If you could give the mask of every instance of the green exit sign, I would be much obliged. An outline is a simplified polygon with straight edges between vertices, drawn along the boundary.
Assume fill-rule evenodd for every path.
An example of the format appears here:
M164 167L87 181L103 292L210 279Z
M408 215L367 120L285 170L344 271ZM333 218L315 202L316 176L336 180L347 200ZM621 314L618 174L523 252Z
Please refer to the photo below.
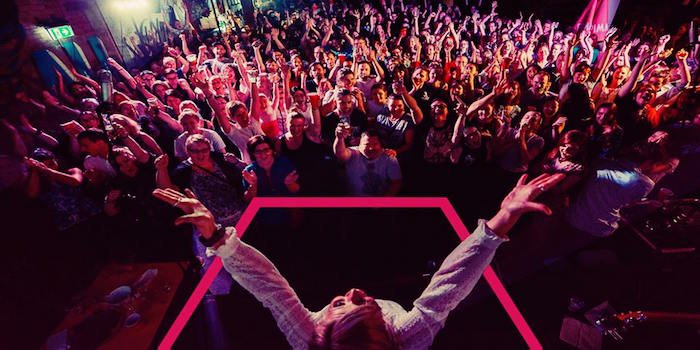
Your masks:
M56 40L69 38L74 36L73 28L69 25L64 25L62 26L61 26L49 28L47 30L51 39Z

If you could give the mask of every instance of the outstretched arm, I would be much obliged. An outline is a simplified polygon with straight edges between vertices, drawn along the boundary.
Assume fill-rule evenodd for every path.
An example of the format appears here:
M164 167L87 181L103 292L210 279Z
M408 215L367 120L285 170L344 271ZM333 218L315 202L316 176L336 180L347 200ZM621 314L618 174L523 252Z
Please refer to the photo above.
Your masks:
M481 219L476 230L449 254L423 293L414 303L413 309L395 322L398 340L407 348L426 348L431 344L436 333L442 328L449 313L469 294L492 259L498 246L503 242L508 240L508 232L524 213L537 211L550 215L552 211L543 204L532 201L538 196L552 187L565 178L562 174L551 175L545 174L526 184L527 176L523 175L515 187L505 198L498 213L488 221Z
M299 298L286 280L269 259L256 249L238 239L236 230L230 226L223 231L218 230L213 216L209 210L195 198L191 191L186 190L187 196L171 189L162 190L157 188L153 193L158 199L182 209L186 214L175 220L176 225L188 223L194 225L203 237L210 238L215 235L221 235L221 239L211 247L222 260L225 269L230 273L234 280L249 292L266 307L270 310L280 329L285 335L290 345L295 349L306 349L314 333L316 316L303 306Z

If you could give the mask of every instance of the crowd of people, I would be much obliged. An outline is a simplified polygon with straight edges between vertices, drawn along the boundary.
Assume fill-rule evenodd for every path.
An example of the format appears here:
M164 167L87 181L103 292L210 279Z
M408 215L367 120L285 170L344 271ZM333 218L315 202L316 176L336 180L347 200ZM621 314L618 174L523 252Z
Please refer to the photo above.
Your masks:
M179 23L172 26L170 38L148 66L128 69L111 57L106 62L114 77L112 94L96 78L71 69L68 75L56 71L57 84L38 94L19 90L1 121L3 192L41 202L59 231L77 230L98 219L113 245L139 255L168 254L160 238L171 235L169 223L177 212L152 197L154 189L191 190L223 226L233 226L255 196L349 196L445 195L460 187L465 178L489 186L509 188L523 174L561 173L567 177L544 199L566 226L590 237L608 236L617 228L620 207L644 198L662 177L674 171L680 161L669 152L667 125L700 125L700 106L698 91L698 46L660 28L613 28L599 35L546 19L499 16L497 1L468 8L399 0L372 2L315 2L296 9L256 11L255 22L207 38ZM194 240L199 256L204 248Z

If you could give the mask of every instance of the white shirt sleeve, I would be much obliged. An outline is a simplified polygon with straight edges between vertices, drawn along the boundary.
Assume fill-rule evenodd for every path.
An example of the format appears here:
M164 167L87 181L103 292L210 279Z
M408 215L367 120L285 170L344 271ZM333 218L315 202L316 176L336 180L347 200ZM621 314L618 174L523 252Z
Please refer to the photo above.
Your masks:
M444 325L446 319L451 311L464 299L469 295L485 269L493 258L497 247L506 240L495 235L485 224L486 220L480 220L478 226L474 232L448 255L437 272L433 276L429 284L421 295L414 303L413 309L401 317L395 320L394 330L401 349L426 349L431 345L436 334Z
M237 239L235 228L230 227L226 229L230 235L225 244L216 249L216 253L223 261L223 265L237 283L249 292L271 312L279 328L284 334L289 344L295 349L307 349L315 330L314 314L304 307L300 300L285 278L280 273L270 260L266 258L263 254L251 246Z

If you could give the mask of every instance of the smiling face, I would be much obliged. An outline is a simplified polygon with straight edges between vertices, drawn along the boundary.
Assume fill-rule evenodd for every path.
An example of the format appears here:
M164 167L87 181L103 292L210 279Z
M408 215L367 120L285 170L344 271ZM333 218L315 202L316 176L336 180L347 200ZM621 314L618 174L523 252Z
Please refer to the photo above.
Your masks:
M358 149L365 157L371 160L377 159L383 152L383 148L380 141L378 136L368 136L367 134L363 134L360 140L360 143Z
M307 97L305 91L303 90L298 90L294 91L292 96L294 104L297 106L301 107L306 106Z
M544 74L537 74L533 77L532 81L531 92L532 92L537 95L543 95L547 90L549 86L549 79L548 75Z
M370 64L366 62L363 62L358 65L359 75L361 79L365 79L369 77L371 72L370 65Z
M384 105L387 101L387 91L383 88L376 88L371 91L371 99L376 103L380 105Z
M354 98L352 95L348 94L349 95L343 95L338 97L336 101L337 106L338 110L338 114L343 115L349 115L352 111L354 107Z
M187 154L191 160L194 165L201 166L205 165L210 163L210 155L211 147L208 142L198 141L199 142L194 142L187 145L186 150Z
M640 106L644 106L650 103L652 99L654 94L654 89L650 86L644 86L636 93L635 98L635 102Z
M399 118L405 113L405 108L403 100L399 98L391 98L389 101L389 108L391 116L398 119Z
M115 153L115 162L117 163L119 171L124 174L130 177L135 176L138 172L138 168L136 158L133 153L128 150L123 148L119 148Z
M304 130L305 122L304 118L300 118L291 118L289 126L289 131L291 135L295 137L302 136Z
M621 66L616 68L613 73L613 80L617 81L619 83L618 84L628 78L630 72L629 67L625 66Z
M559 146L559 149L560 159L564 161L570 161L575 158L578 154L580 150L580 146L574 143L564 143Z
M274 156L272 147L266 142L262 142L256 146L253 154L255 162L260 166L265 169L270 169L274 161Z

